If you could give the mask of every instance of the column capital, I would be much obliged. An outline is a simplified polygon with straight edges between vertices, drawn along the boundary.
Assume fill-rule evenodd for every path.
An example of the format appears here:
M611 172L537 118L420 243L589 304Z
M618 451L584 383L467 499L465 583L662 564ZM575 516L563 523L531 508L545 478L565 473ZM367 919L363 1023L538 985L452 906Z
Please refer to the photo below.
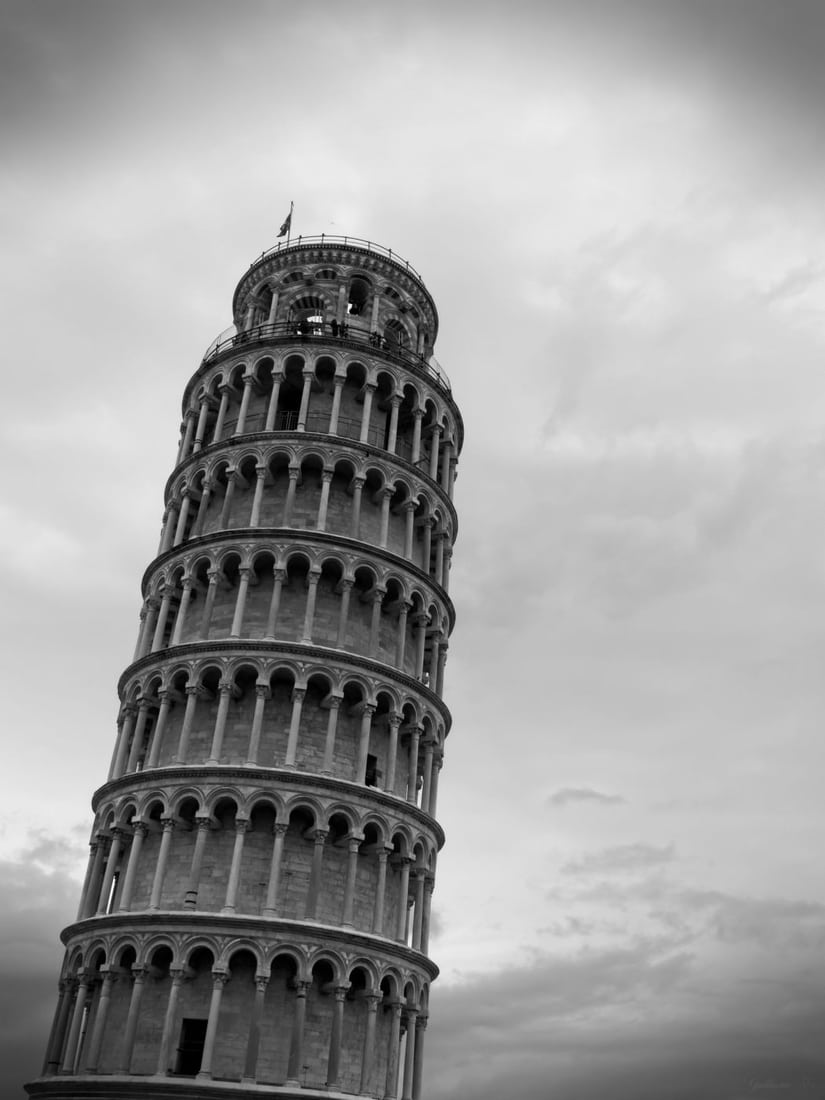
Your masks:
M147 835L149 830L147 825L142 821L134 821L132 824L133 836L136 837L140 835L144 837Z
M255 981L256 989L260 992L265 992L268 985L269 979L269 975L259 975L255 974Z
M346 996L349 991L349 986L336 986L334 989L335 998L337 1002L343 1002Z
M305 998L311 985L311 981L301 979L301 980L294 980L294 988L296 997Z
M195 819L195 826L198 831L211 831L212 827L212 818L209 816L204 816L198 815Z
M271 687L267 684L255 684L255 690L256 698L261 698L267 700L271 698Z
M235 830L236 834L246 833L249 829L251 825L251 820L248 818L236 817L235 824Z
M330 830L327 828L316 827L313 836L313 840L316 845L323 844L326 840Z
M142 983L148 975L148 967L141 965L133 965L131 968L131 973L136 984Z
M273 575L275 580L282 582L286 579L287 573L285 568L281 566L275 566L273 569Z
M362 489L366 482L366 478L360 475L356 475L352 480L354 487L358 489Z
M162 828L164 832L169 832L173 831L177 824L177 820L174 816L162 815L160 821L161 819Z
M212 971L213 989L221 988L229 981L231 976L229 972L225 970L217 970L213 969Z
M305 697L306 693L306 688L300 687L294 687L291 698L293 702L297 700L303 701Z
M278 822L276 821L273 827L273 834L276 836L280 835L284 836L288 833L289 826L288 822Z
M180 967L170 967L169 972L173 985L180 985L184 976L184 968Z

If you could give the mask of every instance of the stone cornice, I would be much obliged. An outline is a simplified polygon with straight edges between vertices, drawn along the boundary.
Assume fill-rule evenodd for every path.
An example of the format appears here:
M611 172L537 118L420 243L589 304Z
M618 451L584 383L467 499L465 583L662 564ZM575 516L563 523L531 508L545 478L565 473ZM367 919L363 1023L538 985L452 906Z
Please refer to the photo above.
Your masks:
M173 932L183 930L191 934L208 933L235 937L244 936L330 945L340 951L371 956L379 955L389 962L401 961L424 972L432 982L439 975L439 968L429 957L396 941L347 928L306 921L243 915L225 915L192 911L162 911L132 912L95 916L74 922L61 931L61 941L65 945L73 938L88 932L96 936L105 931L124 929L137 932L146 931L155 934L162 930Z
M269 784L279 788L312 789L314 793L320 791L350 800L354 796L372 808L378 806L399 817L405 817L433 835L440 851L444 844L445 834L439 823L415 805L375 787L366 787L351 781L293 769L253 767L230 765L188 765L159 767L131 773L108 782L99 787L92 796L92 809L96 812L103 798L112 794L137 788L164 786L168 783L189 784L211 780L224 785L228 780L239 781L246 785L263 786Z
M240 527L198 536L171 548L152 560L141 578L141 593L144 597L151 575L163 565L193 551L218 543L257 541L263 539L282 542L317 542L322 546L339 547L351 550L362 556L366 553L397 568L402 572L409 573L436 593L446 607L450 620L451 631L454 626L456 617L454 605L445 589L431 578L425 571L407 559L388 550L377 547L373 544L342 535L306 529L274 527Z
M262 639L248 640L227 640L186 643L148 654L127 666L118 681L118 693L121 698L127 679L141 670L165 663L178 662L185 657L244 653L260 655L287 654L297 660L305 661L310 660L334 664L338 667L361 669L376 677L397 682L414 692L421 693L432 707L441 714L445 725L445 737L450 731L452 718L449 709L440 697L420 681L388 664L331 647L324 647L296 642L266 641Z
M251 432L231 437L209 445L190 455L174 468L164 487L164 506L168 506L168 499L172 482L189 466L196 465L204 457L218 455L222 449L231 450L242 444L253 442L296 442L309 441L315 443L322 443L327 447L332 445L338 450L350 449L359 454L375 458L381 462L400 466L403 471L420 479L430 490L435 492L441 502L449 510L453 523L453 542L458 538L458 515L452 502L439 483L430 477L428 472L399 456L366 443L344 437L332 436L327 433L307 431L280 431L274 432Z

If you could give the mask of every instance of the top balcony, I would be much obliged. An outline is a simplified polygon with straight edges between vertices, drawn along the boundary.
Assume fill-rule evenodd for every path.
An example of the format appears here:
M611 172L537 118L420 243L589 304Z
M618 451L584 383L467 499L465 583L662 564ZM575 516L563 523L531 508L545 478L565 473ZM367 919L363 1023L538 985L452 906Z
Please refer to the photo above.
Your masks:
M356 349L368 348L403 366L417 370L451 394L451 382L434 355L427 359L400 344L386 339L381 334L346 324L340 325L335 321L327 323L317 319L296 323L291 321L260 324L239 333L233 324L221 332L204 352L202 364L206 364L230 350L272 343L318 342L333 346L350 347Z
M314 235L298 236L289 240L280 242L264 252L249 265L251 269L262 261L279 253L306 248L331 247L347 248L354 251L371 253L386 259L418 280L424 286L424 281L419 272L406 260L389 249L374 242L356 237L322 234Z

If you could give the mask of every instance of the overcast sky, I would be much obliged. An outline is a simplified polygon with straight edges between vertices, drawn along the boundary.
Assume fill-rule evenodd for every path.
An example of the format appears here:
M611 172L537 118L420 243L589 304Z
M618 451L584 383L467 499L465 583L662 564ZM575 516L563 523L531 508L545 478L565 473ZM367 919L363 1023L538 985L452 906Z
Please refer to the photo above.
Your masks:
M739 1100L759 1094L825 1098L825 882L823 876L825 537L825 4L800 0L478 2L150 3L6 0L0 30L2 293L4 345L2 543L4 789L0 1092L11 1097L39 1068L55 1001L60 928L74 916L87 849L91 791L105 779L115 730L117 678L133 654L141 574L156 550L164 484L175 458L182 390L210 340L230 322L231 292L250 261L271 245L293 199L295 233L355 234L394 248L421 272L442 316L436 354L450 376L467 428L455 496L461 522L451 586L459 621L451 642L445 696L454 713L438 807L449 840L440 860L431 951L443 972L431 998L425 1100L662 1100Z

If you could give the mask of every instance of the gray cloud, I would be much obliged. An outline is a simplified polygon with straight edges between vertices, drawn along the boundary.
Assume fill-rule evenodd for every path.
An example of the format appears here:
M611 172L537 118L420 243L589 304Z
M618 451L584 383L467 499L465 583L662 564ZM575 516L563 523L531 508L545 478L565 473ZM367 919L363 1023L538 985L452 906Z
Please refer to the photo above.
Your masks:
M596 803L603 805L615 805L624 803L625 799L618 795L609 795L593 789L584 787L566 787L559 789L548 797L547 804L552 807L561 807L582 802Z
M588 853L563 865L561 869L561 873L572 875L605 874L621 874L671 863L675 857L673 844L659 847L643 843L636 843L606 848L600 851Z

